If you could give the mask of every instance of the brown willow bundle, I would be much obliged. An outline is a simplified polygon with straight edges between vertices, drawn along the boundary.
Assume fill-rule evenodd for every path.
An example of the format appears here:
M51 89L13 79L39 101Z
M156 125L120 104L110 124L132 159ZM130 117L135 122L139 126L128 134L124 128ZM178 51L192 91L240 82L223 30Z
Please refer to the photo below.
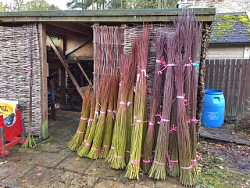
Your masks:
M197 69L199 64L197 61L198 48L201 42L201 25L200 25L196 22L192 24L193 31L193 35L192 42L193 40L192 51L192 61L193 61L192 65L193 65L191 73L191 82L192 86L191 93L190 101L191 105L191 113L190 115L191 117L189 121L190 125L189 131L190 133L191 147L191 159L193 168L192 169L193 178L195 183L198 181L198 172L196 163L197 143L198 142L197 127L198 120L196 119L197 99L198 76Z
M177 66L174 67L175 71L176 86L177 94L176 101L177 99L177 133L179 153L180 176L180 183L184 185L185 186L193 186L194 182L192 178L192 174L190 170L192 167L191 162L190 137L187 120L186 109L185 105L184 84L184 66L182 56L182 52L184 41L183 37L184 38L186 34L187 30L184 30L184 25L183 21L187 21L189 20L184 17L189 15L185 12L181 15L180 15L178 20L176 23L175 42L176 46L174 50L175 50L175 61L177 65ZM190 44L185 44L188 45Z
M138 50L137 57L138 67L137 74L136 87L134 103L135 103L134 108L134 116L136 117L134 121L134 124L132 128L131 145L131 155L130 160L127 166L127 170L125 176L129 178L130 179L139 179L140 164L142 148L143 133L143 129L146 128L145 126L147 110L146 103L147 105L147 73L148 57L149 45L150 35L150 31L149 29L146 25L143 29L143 33L142 34L137 41L138 41Z
M95 113L95 96L93 92L92 93L90 100L90 113L87 126L86 131L84 138L84 142L83 140L82 145L80 147L84 147L82 146L83 145L87 142L86 138L87 139L90 132L91 126L94 119ZM79 149L78 150L79 152Z
M120 65L120 80L119 97L119 101L117 114L115 123L114 128L114 132L112 142L112 150L110 150L110 152L108 160L110 164L110 167L116 169L124 169L126 166L125 160L126 142L127 131L126 127L127 123L127 108L133 103L130 101L126 101L128 100L128 96L131 89L131 81L133 84L133 78L132 80L130 76L131 72L131 67L134 62L130 61L131 56L129 54L127 55L122 55L122 56L119 63Z
M177 122L177 116L176 118L177 110L177 103L176 96L177 94L176 89L177 88L173 87L172 98L173 102L172 105L170 123L171 121L171 125L169 133L170 133L169 138L169 145L167 155L167 162L168 164L167 171L169 175L175 177L179 176L179 169L178 160L179 156L178 152L177 133L177 126L176 128ZM167 52L168 62L173 63L175 62L175 50L174 52L175 46L175 39L172 37L168 39L166 43L167 43L164 50Z
M108 103L108 107L106 119L105 126L104 134L102 148L102 156L103 158L107 158L108 156L109 150L110 152L112 137L114 124L115 120L116 110L117 97L118 89L118 78L117 74L113 74L115 75L111 75L111 89Z
M150 110L148 126L146 138L144 143L143 160L143 171L144 173L148 173L150 169L152 161L152 152L153 148L155 131L156 117L157 112L160 107L161 103L162 86L163 80L163 76L162 71L163 67L162 65L164 61L163 57L164 41L165 35L164 33L160 31L156 33L156 60L154 78L154 82L152 92L152 97L150 103Z
M92 143L95 133L96 126L98 121L100 110L99 111L100 98L100 94L103 88L99 87L101 88L95 88L95 100L94 117L89 119L91 119L91 122L87 125L89 125L85 136L84 141L80 148L77 151L77 153L80 157L87 156L92 145ZM100 82L102 83L104 78L102 77L100 77L100 80L99 80L97 85L100 86L104 87L105 86L98 83ZM91 107L93 107L92 105Z
M104 75L102 75L102 79L101 86L102 89L100 95L100 104L101 106L100 115L98 119L98 121L96 125L95 132L92 133L94 134L88 137L88 141L90 144L91 139L93 140L91 149L88 154L87 157L93 159L98 159L100 155L101 145L102 147L103 135L106 117L106 112L108 104L110 89L110 81L111 81L109 73ZM92 137L93 135L93 139Z
M70 141L69 141L67 145L70 150L75 151L80 147L83 141L85 132L86 130L87 125L90 113L91 97L92 93L93 94L90 87L88 87L84 90L83 95L83 97L82 110L79 124L77 130L77 131Z
M176 65L172 62L172 58L167 57L168 64L166 64L167 68L165 76L164 93L163 99L162 116L161 118L159 132L156 145L154 159L152 166L149 172L149 177L156 179L160 179L165 180L166 178L166 165L167 163L166 156L168 148L169 140L170 123L170 119L172 103L172 97L173 93L174 81L174 68L172 68ZM174 40L171 38L167 39L170 40Z

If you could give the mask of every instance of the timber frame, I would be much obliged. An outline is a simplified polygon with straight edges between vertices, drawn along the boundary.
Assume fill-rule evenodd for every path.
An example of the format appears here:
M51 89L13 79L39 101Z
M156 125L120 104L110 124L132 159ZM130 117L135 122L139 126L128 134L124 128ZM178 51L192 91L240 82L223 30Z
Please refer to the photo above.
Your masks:
M69 63L76 63L79 67L87 79L90 84L91 82L84 73L84 69L79 66L79 60L93 60L93 54L89 53L82 55L76 52L83 48L82 52L91 47L93 38L92 26L93 24L106 25L120 26L124 27L126 25L130 26L151 23L155 24L168 23L174 20L183 9L141 9L119 10L95 10L73 11L55 11L23 12L0 12L0 25L5 26L16 26L29 23L37 23L39 35L42 70L42 99L41 103L42 113L42 122L47 122L48 118L47 91L47 84L48 68L46 48L46 44L50 43L61 63L57 65L60 69L64 67L81 96L81 90L70 71L68 70L67 65ZM193 11L196 16L197 20L209 25L213 22L215 15L215 8L195 8L189 10ZM62 40L57 50L50 37L56 37ZM62 97L66 102L66 89L62 88L61 93ZM65 70L61 78L66 78ZM65 84L65 79L62 80L61 84ZM71 47L66 45L71 42Z

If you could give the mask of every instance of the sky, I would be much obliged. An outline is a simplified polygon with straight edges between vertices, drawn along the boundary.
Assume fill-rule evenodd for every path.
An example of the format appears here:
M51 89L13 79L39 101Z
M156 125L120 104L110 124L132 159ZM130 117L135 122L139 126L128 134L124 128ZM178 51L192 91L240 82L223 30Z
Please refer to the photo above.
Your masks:
M59 7L61 10L65 10L67 9L66 4L66 3L72 1L70 0L44 0L46 1L50 4L54 4L54 5ZM13 0L2 0L3 4L9 4L13 3ZM30 1L28 0L24 0L24 2Z

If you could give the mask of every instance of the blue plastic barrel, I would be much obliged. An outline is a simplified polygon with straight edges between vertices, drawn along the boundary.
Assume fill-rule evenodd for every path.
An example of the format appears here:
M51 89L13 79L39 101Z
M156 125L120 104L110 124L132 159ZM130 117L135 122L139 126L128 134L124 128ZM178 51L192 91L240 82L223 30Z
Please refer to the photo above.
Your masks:
M205 89L205 94L203 104L202 114L201 121L201 125L205 127L209 127L214 128L222 126L224 122L225 104L225 100L223 92L224 91L212 89Z

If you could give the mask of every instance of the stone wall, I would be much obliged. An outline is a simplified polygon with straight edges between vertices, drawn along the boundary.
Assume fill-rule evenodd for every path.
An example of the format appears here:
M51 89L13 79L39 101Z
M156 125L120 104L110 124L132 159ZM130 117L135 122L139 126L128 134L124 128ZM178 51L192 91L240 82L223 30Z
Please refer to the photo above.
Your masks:
M42 118L41 109L41 60L39 48L39 42L37 28L36 24L27 24L22 26L16 27L8 27L0 26L0 94L0 98L8 100L14 100L19 102L19 106L21 110L21 115L24 119L25 128L29 125L29 107L30 97L31 61L33 62L32 97L32 129L35 135L39 135L41 127L41 116Z
M195 7L198 8L198 7L200 8L215 7L217 13L221 13L238 12L245 12L250 11L250 0L181 0L183 1L179 1L179 3L183 3L183 6L187 6L191 8Z

